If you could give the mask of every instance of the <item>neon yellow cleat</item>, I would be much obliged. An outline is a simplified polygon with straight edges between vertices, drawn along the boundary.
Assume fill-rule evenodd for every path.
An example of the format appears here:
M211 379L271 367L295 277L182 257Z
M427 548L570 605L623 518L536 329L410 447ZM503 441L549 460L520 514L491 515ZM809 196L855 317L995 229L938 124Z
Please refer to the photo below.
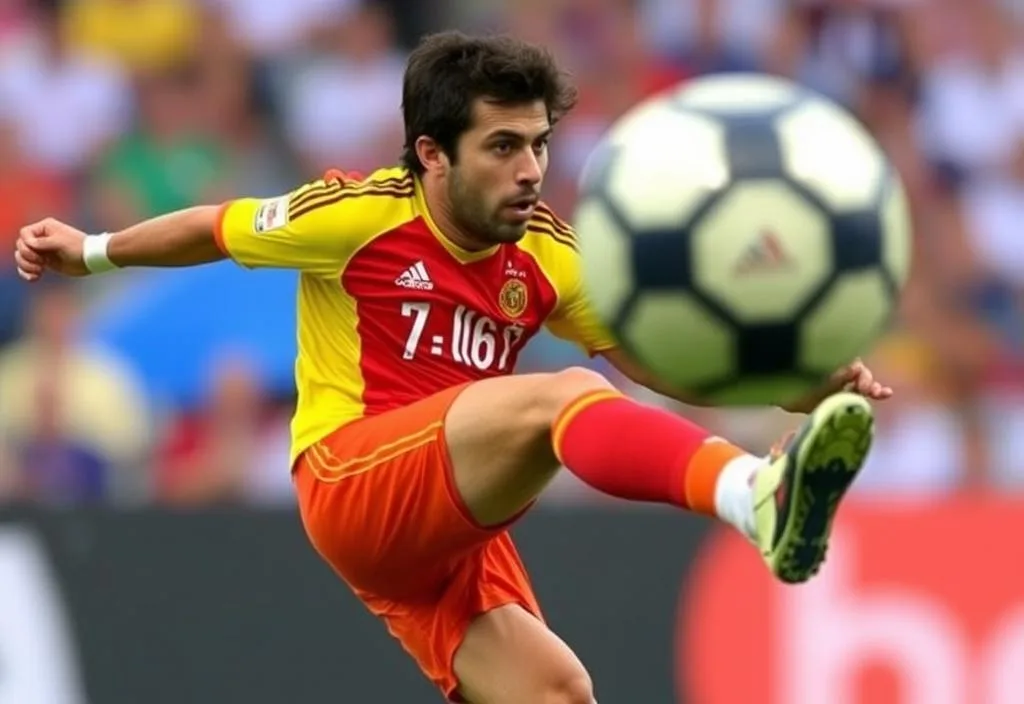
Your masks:
M842 498L862 466L871 447L874 420L871 407L867 400L856 394L844 392L828 397L809 416L800 430L783 441L782 447L773 452L770 464L757 472L753 479L756 543L771 571L784 583L802 583L816 574L824 560L834 517Z

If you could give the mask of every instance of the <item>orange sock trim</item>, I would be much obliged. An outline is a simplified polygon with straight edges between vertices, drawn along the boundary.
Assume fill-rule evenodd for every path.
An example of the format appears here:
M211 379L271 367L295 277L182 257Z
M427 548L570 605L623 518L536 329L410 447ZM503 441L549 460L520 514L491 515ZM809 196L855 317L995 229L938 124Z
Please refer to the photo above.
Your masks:
M690 460L686 469L684 490L687 505L692 511L711 516L716 516L715 497L716 487L718 478L725 466L732 460L747 453L741 449L717 438L708 438Z
M586 392L568 404L558 415L552 425L552 443L555 454L559 461L564 463L561 451L565 430L578 413L593 404L604 400L621 398L625 395L614 389L599 389Z

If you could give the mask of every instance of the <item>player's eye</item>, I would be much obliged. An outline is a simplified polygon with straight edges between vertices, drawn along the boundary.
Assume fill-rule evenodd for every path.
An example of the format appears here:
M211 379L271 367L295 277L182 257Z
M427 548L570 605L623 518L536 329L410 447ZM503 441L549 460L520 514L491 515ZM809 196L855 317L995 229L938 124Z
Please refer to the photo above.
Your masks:
M495 143L492 148L494 152L500 155L507 155L513 152L513 143L506 141Z

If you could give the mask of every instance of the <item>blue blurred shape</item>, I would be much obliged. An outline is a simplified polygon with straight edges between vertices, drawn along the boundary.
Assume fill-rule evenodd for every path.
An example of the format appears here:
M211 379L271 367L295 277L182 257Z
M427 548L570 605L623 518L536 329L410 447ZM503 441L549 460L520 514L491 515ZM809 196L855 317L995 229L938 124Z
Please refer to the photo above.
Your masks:
M293 372L296 352L295 301L297 274L291 271L271 270L248 271L228 261L189 269L150 270L123 284L115 293L101 298L86 313L83 331L86 341L110 348L132 365L156 402L191 408L204 400L215 363L224 355L243 355L259 373L267 390L277 395L292 395L294 387Z

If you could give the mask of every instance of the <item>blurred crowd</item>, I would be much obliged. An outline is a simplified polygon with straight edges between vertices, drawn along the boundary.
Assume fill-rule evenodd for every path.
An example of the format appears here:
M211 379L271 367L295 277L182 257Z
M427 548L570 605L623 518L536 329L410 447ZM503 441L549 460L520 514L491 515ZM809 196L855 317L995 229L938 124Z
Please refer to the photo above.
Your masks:
M112 231L154 214L237 195L274 196L333 167L364 171L396 162L402 139L399 105L404 54L423 32L439 29L506 30L550 46L574 73L582 91L579 108L559 128L546 187L548 200L564 213L572 204L576 173L601 130L640 98L707 71L761 70L795 78L854 109L888 150L910 189L917 240L915 265L898 326L869 360L898 396L879 407L878 443L859 490L935 492L1024 485L1024 245L1013 222L1024 216L1024 22L1023 5L995 0L420 0L0 0L0 251L9 251L18 226L44 216L62 217L90 231ZM149 397L129 359L83 342L78 329L89 306L105 296L131 297L145 273L27 287L14 276L10 256L0 257L0 501L154 503L185 506L218 503L288 503L287 424L292 398L267 392L244 350L229 350L209 361L209 382L201 404L180 408ZM775 411L692 411L686 413L760 452L794 419ZM581 361L574 351L545 337L529 348L524 368L547 369ZM566 477L553 497L587 501L593 496ZM212 292L195 290L196 306Z

